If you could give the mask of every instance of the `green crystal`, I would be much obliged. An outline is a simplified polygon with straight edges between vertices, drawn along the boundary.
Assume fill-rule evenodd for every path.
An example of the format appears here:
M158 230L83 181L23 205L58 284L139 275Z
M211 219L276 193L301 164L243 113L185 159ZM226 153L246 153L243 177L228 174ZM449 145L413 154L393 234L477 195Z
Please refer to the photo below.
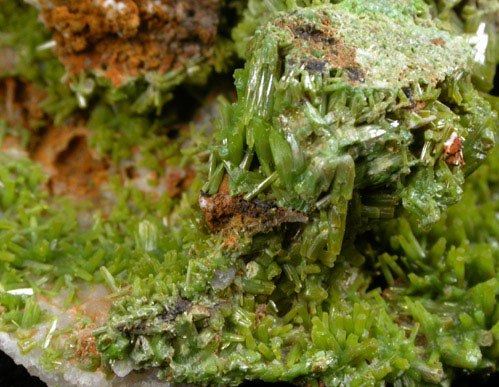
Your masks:
M201 130L182 131L174 142L161 134L162 124L175 121L165 112L132 112L128 94L97 97L89 115L89 126L93 128L93 147L113 155L113 166L129 156L133 144L153 150L141 163L153 171L159 164L154 155L175 165L192 165L198 176L179 200L164 194L154 198L134 188L130 180L111 179L110 195L96 206L50 196L41 188L45 178L39 166L15 152L0 152L0 329L15 333L23 354L35 348L43 350L42 365L56 372L61 361L77 362L82 369L110 372L125 363L139 372L153 369L162 379L206 385L237 385L244 380L287 381L301 385L447 385L464 373L488 374L496 372L499 359L498 253L499 233L499 151L494 149L485 161L497 133L497 98L475 90L487 90L488 74L480 82L465 39L441 30L445 22L480 12L479 20L491 20L481 1L466 13L452 2L433 4L440 20L432 20L423 1L345 1L333 6L330 1L250 1L238 33L254 36L245 68L236 72L237 103L222 102L214 136ZM107 287L113 305L104 325L97 327L85 317L66 329L56 329L39 341L31 335L39 324L57 324L36 302L65 295L65 307L79 306L81 293L96 285ZM262 211L266 223L212 233L199 206L199 192L204 203L224 188L224 174L232 199L247 209ZM442 146L455 132L464 139L463 166L446 162ZM82 359L77 356L78 337L70 335L82 327L92 328L98 352ZM369 50L379 41L387 47L373 47L374 53L414 56L414 67L382 54L379 63L369 62ZM407 47L397 44L412 33L426 39ZM344 65L330 53L333 48L341 49L342 58L363 58ZM408 75L397 79L382 74L389 69ZM15 293L22 289L33 291L33 296ZM425 67L421 51L434 68ZM234 41L241 48L249 39Z
M250 44L250 53L244 69L235 71L238 102L224 108L212 157L223 162L232 195L257 193L260 200L274 201L281 207L312 214L310 238L324 238L303 249L304 255L317 256L325 247L328 255L339 255L351 199L360 200L361 214L351 214L364 222L392 216L395 206L367 206L379 195L401 197L403 207L419 218L422 226L429 227L438 220L442 211L459 200L462 193L463 176L473 171L493 146L497 116L471 83L472 52L464 39L439 29L434 25L424 4L417 2L398 4L388 1L376 2L344 1L336 5L301 7L296 5L287 12L275 12L272 20L257 30ZM452 135L463 139L464 166L445 162L444 144ZM205 188L213 195L219 189L213 178ZM277 176L262 189L258 188L277 172ZM250 155L255 157L251 164L243 162Z

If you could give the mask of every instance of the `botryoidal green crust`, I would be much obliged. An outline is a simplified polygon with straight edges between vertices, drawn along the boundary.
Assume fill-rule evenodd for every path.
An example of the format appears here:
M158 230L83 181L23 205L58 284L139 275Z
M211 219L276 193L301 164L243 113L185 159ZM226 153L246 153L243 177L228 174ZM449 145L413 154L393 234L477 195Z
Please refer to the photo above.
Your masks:
M476 169L493 145L497 117L489 105L476 91L470 81L471 51L465 41L435 27L423 3L408 2L401 6L387 0L382 2L345 1L335 5L299 8L291 13L277 13L274 19L256 32L251 45L251 53L244 68L235 74L239 102L223 108L216 145L212 157L213 169L205 189L210 194L217 193L222 175L227 174L230 195L244 195L246 201L256 197L260 200L277 202L278 206L311 214L311 222L303 231L311 240L304 239L303 253L307 256L333 261L340 252L350 200L357 195L359 214L351 215L363 220L391 217L400 197L402 206L417 217L424 228L438 221L441 211L460 200L464 175ZM457 136L463 143L464 162L450 159L446 143Z

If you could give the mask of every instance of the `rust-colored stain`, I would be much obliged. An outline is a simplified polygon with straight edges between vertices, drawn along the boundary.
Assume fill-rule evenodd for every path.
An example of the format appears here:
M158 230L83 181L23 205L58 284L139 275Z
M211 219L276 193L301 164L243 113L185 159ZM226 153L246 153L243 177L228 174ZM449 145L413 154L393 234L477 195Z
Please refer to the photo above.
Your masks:
M35 129L39 127L41 122L46 118L44 113L40 106L41 102L45 99L46 94L37 88L32 83L23 81L14 77L0 78L0 118L5 119L10 127L23 127L29 129Z
M23 147L20 139L19 138L12 135L6 135L0 144L0 150L3 151L10 152L12 151L24 153L25 151L24 147Z
M75 352L75 360L87 360L89 355L99 355L93 331L95 328L103 325L107 320L108 314L111 307L111 301L103 296L90 295L82 304L69 310L70 315L75 317L81 314L81 317L88 318L93 322L90 326L79 327L69 334L76 339Z
M196 176L196 171L191 168L181 168L173 166L169 168L165 178L166 182L166 190L171 197L180 197L183 192L187 191L192 183Z
M327 70L332 67L339 68L344 70L350 82L363 82L365 77L364 72L356 61L356 49L347 45L338 37L330 21L327 17L323 17L320 23L314 24L310 24L301 19L279 20L274 24L279 28L287 28L293 36L293 47L300 52L300 63L307 71L316 72L321 72Z
M97 195L100 187L108 178L108 164L106 159L101 158L87 145L88 131L82 127L71 127L61 128L49 127L43 135L31 155L34 160L42 164L49 177L48 186L50 192L57 195L64 194L80 197L91 197Z
M461 137L457 134L453 134L451 138L444 144L444 152L442 156L445 161L448 165L455 166L464 166L465 162L462 150L463 145L463 141Z
M433 38L432 43L436 45L445 46L446 43L445 42L442 38L436 38L438 39L434 39Z
M306 223L308 220L307 216L297 211L289 210L277 207L275 204L254 199L250 201L244 200L241 196L231 197L228 192L228 188L227 179L225 178L220 188L218 193L210 196L202 193L199 198L199 203L201 208L205 215L206 222L212 231L223 231L226 235L226 247L237 247L239 230L247 231L250 234L265 233L270 231L274 228L286 223Z
M99 351L97 349L95 338L93 335L93 328L82 328L84 329L76 330L75 334L77 338L77 344L75 350L75 355L76 359L81 360L87 360L89 355L99 355Z
M166 0L159 2L140 0L117 0L111 1L97 0L41 0L42 14L46 25L53 33L54 38L57 43L56 53L70 73L77 73L83 70L101 70L116 85L120 85L126 76L134 76L149 70L153 70L164 73L172 69L184 66L187 62L204 58L215 42L219 20L219 0Z

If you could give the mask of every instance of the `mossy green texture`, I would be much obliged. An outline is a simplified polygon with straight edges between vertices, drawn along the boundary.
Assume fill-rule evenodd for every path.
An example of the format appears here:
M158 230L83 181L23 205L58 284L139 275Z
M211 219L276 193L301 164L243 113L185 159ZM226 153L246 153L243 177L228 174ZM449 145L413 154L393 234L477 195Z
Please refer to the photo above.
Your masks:
M39 48L50 39L50 34L44 29L43 25L38 19L38 11L21 0L11 0L2 4L2 10L0 14L0 42L2 65L0 72L0 77L11 76L18 76L24 80L33 82L42 87L56 87L64 73L63 67L55 58L48 49Z

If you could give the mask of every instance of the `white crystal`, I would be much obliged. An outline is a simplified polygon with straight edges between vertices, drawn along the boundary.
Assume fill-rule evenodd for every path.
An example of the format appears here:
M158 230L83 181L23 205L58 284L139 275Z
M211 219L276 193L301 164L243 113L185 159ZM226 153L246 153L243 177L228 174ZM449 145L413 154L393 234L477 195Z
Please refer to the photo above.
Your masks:
M224 271L219 269L216 270L213 277L211 281L211 285L214 289L221 290L226 289L230 285L234 278L236 273L236 269L235 266L231 266Z

